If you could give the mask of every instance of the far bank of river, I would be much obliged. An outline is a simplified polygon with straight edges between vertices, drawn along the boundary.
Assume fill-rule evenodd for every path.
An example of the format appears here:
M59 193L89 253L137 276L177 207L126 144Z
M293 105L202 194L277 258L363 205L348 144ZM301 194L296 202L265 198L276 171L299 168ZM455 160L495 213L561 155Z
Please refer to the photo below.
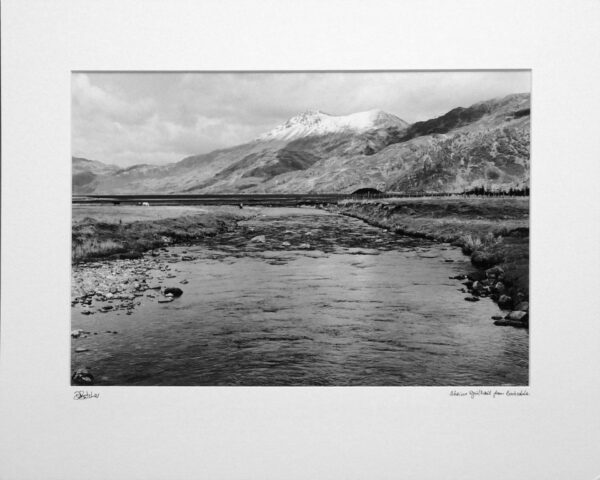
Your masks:
M529 199L516 197L476 198L393 199L364 201L345 201L329 208L330 211L360 219L368 223L403 235L448 243L461 248L462 252L470 257L472 264L480 270L471 274L465 284L475 298L489 297L510 313L504 318L496 321L497 325L529 327Z

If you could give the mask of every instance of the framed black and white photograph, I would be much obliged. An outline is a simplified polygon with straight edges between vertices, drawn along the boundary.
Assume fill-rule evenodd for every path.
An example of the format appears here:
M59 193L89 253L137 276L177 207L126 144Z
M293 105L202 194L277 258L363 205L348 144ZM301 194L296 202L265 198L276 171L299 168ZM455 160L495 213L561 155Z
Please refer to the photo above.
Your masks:
M599 478L600 472L599 296L600 222L598 143L600 4L591 0L566 5L558 1L442 2L150 1L26 1L2 3L2 285L0 333L0 479L76 478L355 479L368 478Z
M73 385L296 386L527 386L529 382L529 277L530 71L218 72L72 73L72 381Z

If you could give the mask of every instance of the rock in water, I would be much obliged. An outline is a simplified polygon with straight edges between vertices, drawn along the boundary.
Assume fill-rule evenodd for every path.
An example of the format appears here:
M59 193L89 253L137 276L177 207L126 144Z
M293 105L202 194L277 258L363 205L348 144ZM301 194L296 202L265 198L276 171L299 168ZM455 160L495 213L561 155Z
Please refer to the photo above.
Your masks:
M77 347L75 350L76 353L80 353L88 351L88 348L84 347Z
M94 378L92 374L88 369L82 368L77 370L73 372L72 377L72 382L78 385L90 385L94 383Z
M524 302L520 302L515 308L515 310L517 310L527 312L529 311L529 303L526 301L522 301Z
M507 320L513 321L517 321L525 323L528 321L528 313L524 311L520 311L516 310L515 311L511 311L505 318Z
M266 241L266 236L264 235L258 235L260 236L256 236L251 239L250 238L250 242L255 243L265 243Z
M71 332L71 337L76 338L80 337L83 331L82 329L76 329Z
M501 295L498 300L498 304L502 309L506 309L511 308L512 304L512 298L506 295Z
M164 295L168 295L170 294L174 296L174 297L178 297L182 295L184 293L183 292L180 288L176 287L169 287L164 290Z

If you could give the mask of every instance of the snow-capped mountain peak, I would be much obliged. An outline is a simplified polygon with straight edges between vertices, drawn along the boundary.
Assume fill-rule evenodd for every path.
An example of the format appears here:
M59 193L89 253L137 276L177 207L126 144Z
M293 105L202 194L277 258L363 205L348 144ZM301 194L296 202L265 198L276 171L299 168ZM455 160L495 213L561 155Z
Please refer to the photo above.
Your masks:
M396 116L377 109L340 116L331 115L318 110L309 110L291 118L267 133L259 136L257 140L290 140L315 135L321 135L346 132L360 133L375 129L390 127L406 128L408 124Z

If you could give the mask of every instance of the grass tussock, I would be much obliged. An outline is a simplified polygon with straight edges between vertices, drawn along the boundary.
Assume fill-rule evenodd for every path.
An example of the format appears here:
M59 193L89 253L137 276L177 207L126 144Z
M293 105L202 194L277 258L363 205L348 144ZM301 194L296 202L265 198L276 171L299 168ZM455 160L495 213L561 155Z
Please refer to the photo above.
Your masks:
M118 253L122 253L126 250L124 245L122 243L112 240L99 240L95 238L85 238L73 243L72 250L72 261L76 261L87 258L99 257L103 257Z
M495 236L493 232L488 232L483 238L475 235L469 234L463 235L458 242L461 246L463 253L469 255L477 251L492 249L497 246L502 242L503 238L502 236Z

